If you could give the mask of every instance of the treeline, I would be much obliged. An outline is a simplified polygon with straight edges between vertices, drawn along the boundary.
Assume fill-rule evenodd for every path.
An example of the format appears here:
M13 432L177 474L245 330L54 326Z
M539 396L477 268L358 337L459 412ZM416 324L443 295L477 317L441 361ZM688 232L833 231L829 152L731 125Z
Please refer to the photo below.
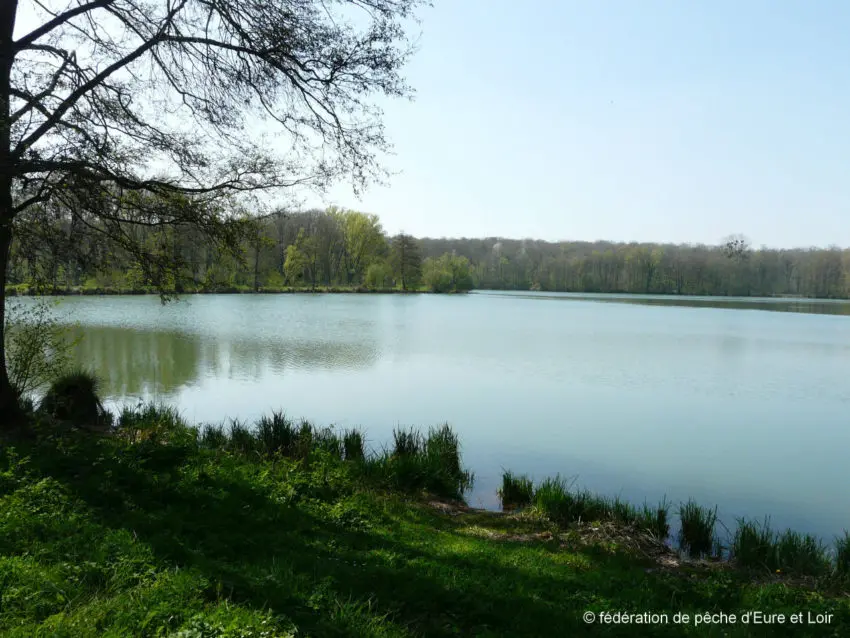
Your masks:
M404 233L390 237L385 233L377 216L354 211L331 208L297 213L277 213L257 219L245 218L239 225L237 247L205 241L202 229L192 225L142 226L126 225L122 232L135 232L134 242L144 244L151 260L140 260L137 253L123 250L120 242L107 241L88 223L79 223L74 215L55 215L46 229L43 223L27 227L29 241L12 243L8 276L11 291L21 292L33 289L49 293L72 291L144 291L158 286L178 292L224 292L332 288L452 292L472 289L471 263L461 255L443 254L423 257L418 240ZM39 233L40 241L32 241L32 233Z
M152 249L169 255L175 267L171 275L176 291L211 292L341 287L377 289L429 290L443 292L475 288L577 292L850 298L850 249L753 249L745 239L736 236L717 246L590 242L554 242L492 238L480 239L416 239L404 233L388 237L376 215L331 208L297 213L277 213L245 224L235 252L205 241L199 230L193 227L137 228ZM74 289L105 290L139 290L151 285L151 274L130 253L122 253L120 245L106 245L94 234L74 227L73 217L56 216L43 242L12 245L8 277L13 289L39 284L50 293Z

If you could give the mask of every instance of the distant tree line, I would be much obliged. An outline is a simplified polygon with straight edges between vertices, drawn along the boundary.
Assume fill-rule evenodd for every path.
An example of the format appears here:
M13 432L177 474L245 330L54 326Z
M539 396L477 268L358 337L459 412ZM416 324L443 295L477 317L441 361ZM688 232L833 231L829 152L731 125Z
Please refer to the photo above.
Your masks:
M479 289L536 290L575 292L750 296L850 297L850 251L837 248L779 249L753 248L745 238L736 235L716 246L597 242L549 242L540 240L415 238L406 234L387 236L377 216L333 207L323 210L273 214L256 220L246 216L235 252L231 243L220 245L207 241L197 227L176 225L133 228L133 242L145 243L151 251L166 255L178 267L169 269L167 286L178 292L209 292L346 287L377 289L429 290L440 292ZM49 218L49 230L42 223L30 225L30 233L42 233L43 241L28 240L12 244L7 275L12 291L38 285L45 292L76 290L141 290L161 283L148 264L136 262L132 252L123 252L120 242L105 243L102 236L75 222L76 217L58 211L49 216L40 211L41 219Z
M62 210L37 211L38 223L26 224L27 233L11 245L7 275L10 293L37 291L46 293L135 291L212 292L258 291L339 287L381 290L391 289L448 292L469 290L473 285L469 261L453 254L424 259L418 240L404 233L389 237L384 231L377 216L333 207L323 210L292 213L279 212L258 218L245 215L240 224L232 225L230 232L239 236L220 243L210 242L197 226L176 224L123 227L122 232L132 232L131 243L144 245L151 258L140 262L137 251L124 250L121 241L104 241L103 233L92 232L91 221L83 224L76 215L64 214ZM169 206L187 205L176 201Z

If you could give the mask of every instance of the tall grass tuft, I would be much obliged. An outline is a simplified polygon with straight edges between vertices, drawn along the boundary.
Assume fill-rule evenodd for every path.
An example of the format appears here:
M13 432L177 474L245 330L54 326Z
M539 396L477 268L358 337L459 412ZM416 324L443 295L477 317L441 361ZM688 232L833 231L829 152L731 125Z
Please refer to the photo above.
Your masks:
M818 576L828 574L832 569L832 565L825 545L812 535L799 533L789 530L779 534L771 530L767 517L761 524L741 519L734 535L732 549L733 557L737 564L742 567L798 575Z
M517 475L509 471L503 471L502 476L502 486L498 493L502 504L502 508L507 510L526 506L531 504L534 494L534 489L532 480L527 475Z
M601 518L609 518L614 521L621 524L633 524L638 520L639 516L637 510L629 503L617 496L612 499L605 501Z
M344 432L342 439L344 457L346 461L362 462L365 458L365 442L363 434L358 429L349 429Z
M202 445L207 448L217 450L222 450L227 446L228 438L226 431L222 425L207 424L202 428L200 439Z
M343 443L340 437L338 437L331 427L327 427L314 430L312 444L314 449L321 450L327 453L333 457L341 460L343 457Z
M308 459L313 446L314 434L314 428L309 421L302 419L297 430L295 445L292 454L293 457L301 459Z
M579 516L574 498L570 491L571 483L557 475L553 478L548 477L539 483L534 492L533 505L553 521L564 525L575 521Z
M473 484L474 476L462 467L458 437L448 425L430 429L426 437L414 430L394 430L393 448L365 461L360 470L364 476L389 488L407 491L425 491L435 495L450 498L460 498Z
M680 505L679 513L680 517L679 545L691 558L702 557L711 554L714 547L715 533L715 525L717 521L717 508L711 509L700 506L692 499Z
M732 541L731 553L736 563L742 567L772 570L776 569L776 535L770 527L769 519L765 518L762 523L740 519Z
M295 447L297 438L297 432L292 421L287 418L283 412L276 411L270 416L263 416L257 421L256 434L260 450L265 456L285 455L291 455Z
M832 569L826 546L821 541L811 534L803 534L790 530L786 530L776 539L776 569L792 574L801 575L819 576L827 573Z
M117 432L131 442L149 441L160 443L194 436L194 431L190 429L175 407L153 403L132 407L124 406L118 416L117 423Z
M638 527L650 532L656 539L662 542L666 541L670 533L669 516L670 505L665 496L656 507L649 506L646 502L637 514L637 522Z
M257 440L247 425L237 419L231 419L230 422L228 436L228 447L233 451L243 454L249 454L257 450Z
M850 532L845 531L843 536L836 538L835 543L835 571L838 576L846 578L850 575Z
M424 441L422 435L414 429L406 430L399 428L393 429L393 439L394 445L393 452L396 457L414 457L422 453L424 445Z

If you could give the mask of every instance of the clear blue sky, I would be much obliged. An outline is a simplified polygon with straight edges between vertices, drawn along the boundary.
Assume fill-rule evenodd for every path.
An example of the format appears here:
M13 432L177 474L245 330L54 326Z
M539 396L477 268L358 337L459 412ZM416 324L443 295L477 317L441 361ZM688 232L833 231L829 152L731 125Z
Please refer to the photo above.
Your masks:
M743 233L757 244L781 247L837 244L850 247L850 1L819 1L564 0L435 0L435 7L423 11L421 48L406 73L417 92L416 102L387 104L385 121L396 152L386 165L400 172L386 188L372 188L358 201L343 185L330 193L326 201L378 214L391 233L402 229L418 236L492 236L587 240L595 239L718 243L726 234Z

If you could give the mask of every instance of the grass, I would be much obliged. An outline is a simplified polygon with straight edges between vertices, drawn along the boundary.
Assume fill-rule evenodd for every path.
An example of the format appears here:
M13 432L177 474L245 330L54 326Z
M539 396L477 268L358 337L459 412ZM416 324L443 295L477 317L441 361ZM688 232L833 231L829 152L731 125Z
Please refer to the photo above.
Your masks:
M534 488L532 480L524 475L517 475L509 471L503 471L502 476L502 486L499 491L499 495L503 509L508 510L527 506L531 504L534 496Z
M701 506L691 499L680 505L679 512L680 520L679 545L690 557L695 558L712 555L718 547L715 534L715 527L717 520L717 508L712 509Z
M833 566L827 547L815 537L789 530L780 534L771 529L769 519L765 518L763 522L759 523L743 519L739 521L732 543L732 555L737 565L743 568L769 572L818 577L834 572L838 574L847 574L847 535L836 540L835 549L835 561Z
M846 577L850 577L850 532L845 531L843 535L835 539L835 556L836 572L840 575Z
M578 522L606 521L648 532L659 542L663 542L669 537L669 505L665 498L655 507L645 504L639 509L618 497L610 498L601 497L586 490L572 490L573 482L557 476L542 480L533 492L531 502L537 510L559 525L566 526ZM503 473L503 490L507 482L512 484L516 479L511 473Z
M834 566L811 586L779 578L755 578L745 569L719 569L697 563L666 569L641 552L584 539L550 523L601 520L653 527L666 537L670 506L635 508L618 498L597 498L559 477L543 480L533 489L532 508L516 515L477 511L452 504L437 509L429 501L437 496L456 497L472 478L464 471L457 436L446 425L421 434L409 429L384 452L366 453L362 434L354 429L340 434L273 414L255 424L240 422L189 429L176 412L164 406L140 406L119 415L116 436L94 436L73 430L40 428L38 437L0 445L0 635L28 636L459 636L637 635L633 626L584 624L583 612L696 613L704 611L833 614L828 626L771 625L769 636L847 635L850 630L850 598L846 597L850 536L837 540ZM667 624L642 627L641 636L750 636L755 628L743 625ZM815 548L802 536L769 534L777 558L791 570L803 568ZM528 478L511 475L508 483L529 496Z

